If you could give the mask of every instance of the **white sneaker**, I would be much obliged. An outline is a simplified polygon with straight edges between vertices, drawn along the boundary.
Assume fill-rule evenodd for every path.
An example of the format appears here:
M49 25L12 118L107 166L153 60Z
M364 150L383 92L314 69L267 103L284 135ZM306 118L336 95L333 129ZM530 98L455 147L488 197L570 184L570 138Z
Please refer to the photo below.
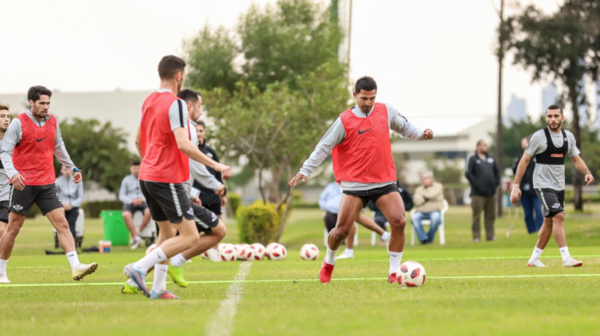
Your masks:
M11 283L9 279L8 279L6 275L0 275L0 284L7 284Z
M584 262L578 261L576 260L571 257L568 258L568 259L563 262L563 267L581 267L583 263Z
M78 281L82 279L86 276L93 273L97 270L98 266L98 263L94 262L95 263L87 264L80 264L76 266L75 271L73 271L73 280L74 280Z
M134 238L131 243L131 249L133 250L138 248L142 242L142 239L139 237L135 238Z
M391 234L388 232L384 232L381 236L381 240L386 243L388 243L389 242L391 238Z
M335 260L342 259L353 259L355 254L345 251L343 253L338 256L336 256Z
M214 249L214 248L210 250L210 260L214 262L221 262L220 253L221 252L217 249Z
M534 259L529 261L527 266L530 267L547 267L539 260L541 259Z

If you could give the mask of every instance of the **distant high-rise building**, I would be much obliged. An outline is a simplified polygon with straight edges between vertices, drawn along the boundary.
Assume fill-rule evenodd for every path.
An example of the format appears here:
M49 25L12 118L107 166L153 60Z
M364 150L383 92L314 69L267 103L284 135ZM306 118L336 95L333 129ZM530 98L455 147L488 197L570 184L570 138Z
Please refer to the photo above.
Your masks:
M547 87L543 89L542 94L542 114L544 114L548 106L555 104L558 100L558 92L556 87L553 83L549 83Z
M526 121L529 117L526 111L526 99L520 98L513 94L509 103L507 107L506 119L505 124L506 122L510 123L512 121Z

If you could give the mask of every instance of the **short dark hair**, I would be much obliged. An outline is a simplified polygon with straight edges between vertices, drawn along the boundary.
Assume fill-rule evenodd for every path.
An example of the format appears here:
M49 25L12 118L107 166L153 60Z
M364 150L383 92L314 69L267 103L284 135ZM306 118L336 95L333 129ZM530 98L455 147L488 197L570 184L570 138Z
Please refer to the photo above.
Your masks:
M28 92L27 96L28 100L32 100L35 102L39 100L41 95L46 95L50 97L52 96L52 91L43 86L32 86L28 91Z
M189 89L185 89L180 91L177 95L179 98L184 100L187 102L196 102L199 100L198 97L200 94L199 92Z
M130 165L133 166L140 166L140 164L141 164L139 160L132 160Z
M202 126L205 130L206 128L206 126L204 121L203 120L199 120L196 122L196 126Z
M560 113L563 114L563 110L561 106L554 104L550 105L546 110L546 114L548 110L558 110L556 109L560 110Z
M363 76L356 81L355 86L355 92L358 93L362 90L368 91L372 91L377 89L377 85L375 81L372 77L367 76Z
M186 66L186 62L182 59L176 56L172 55L168 55L163 57L159 63L158 67L159 77L164 80L168 80L174 78L177 73L181 71L184 71Z
M9 107L5 105L0 104L0 110L7 110L8 112L9 108Z
M478 140L476 144L476 147L478 147L483 143L486 141L482 139L483 140Z

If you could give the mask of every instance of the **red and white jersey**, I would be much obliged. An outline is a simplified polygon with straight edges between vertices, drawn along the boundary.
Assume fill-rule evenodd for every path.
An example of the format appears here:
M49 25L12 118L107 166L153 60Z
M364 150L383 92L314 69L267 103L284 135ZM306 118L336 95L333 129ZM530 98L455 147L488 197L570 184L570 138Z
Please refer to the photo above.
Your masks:
M57 120L51 114L43 126L36 125L25 112L15 117L21 121L22 133L22 137L20 141L16 146L12 155L14 167L25 179L25 184L33 186L40 185L46 185L55 183L54 158L55 140L57 129Z

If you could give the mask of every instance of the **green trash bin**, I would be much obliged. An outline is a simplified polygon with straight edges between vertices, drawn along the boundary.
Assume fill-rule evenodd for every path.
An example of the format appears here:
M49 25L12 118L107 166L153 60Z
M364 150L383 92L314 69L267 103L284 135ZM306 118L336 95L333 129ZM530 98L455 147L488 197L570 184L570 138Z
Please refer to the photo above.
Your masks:
M128 246L130 238L129 239L130 233L125 224L122 214L122 210L104 210L100 212L100 216L103 220L104 236L104 240L112 241L112 246Z

